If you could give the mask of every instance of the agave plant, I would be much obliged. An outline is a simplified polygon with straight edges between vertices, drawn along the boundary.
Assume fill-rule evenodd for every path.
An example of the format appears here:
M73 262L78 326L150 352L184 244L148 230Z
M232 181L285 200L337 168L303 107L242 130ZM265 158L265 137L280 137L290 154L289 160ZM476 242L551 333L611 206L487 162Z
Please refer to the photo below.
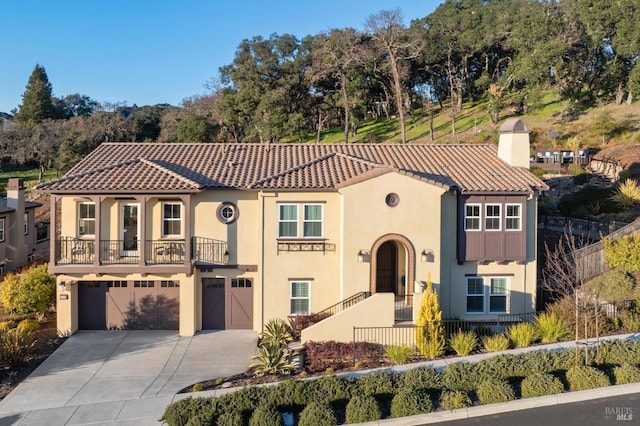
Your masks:
M627 179L619 185L617 189L614 194L610 197L616 204L623 208L627 207L631 207L636 203L640 202L640 187L637 180L633 179Z
M275 344L285 345L293 340L292 332L288 324L283 320L278 318L268 320L264 326L264 330L261 334L262 342L269 342Z
M248 367L253 371L254 376L259 377L266 375L283 375L288 374L295 368L290 362L290 357L286 346L263 341L258 348L258 354L251 358L257 361Z

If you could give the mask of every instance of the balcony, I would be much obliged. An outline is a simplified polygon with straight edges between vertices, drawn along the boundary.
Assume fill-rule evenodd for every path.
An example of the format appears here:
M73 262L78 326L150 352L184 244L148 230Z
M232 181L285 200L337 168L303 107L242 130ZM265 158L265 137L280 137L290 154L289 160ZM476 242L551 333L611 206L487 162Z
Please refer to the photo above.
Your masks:
M99 249L97 253L95 240L80 239L72 237L60 237L55 242L55 266L72 266L87 265L96 266L96 254L98 255L99 267L106 268L111 265L133 265L151 268L158 266L191 266L192 261L200 263L215 265L223 265L229 262L229 255L226 242L218 240L200 237L192 237L191 254L189 258L186 240L148 240L144 242L144 250L141 252L141 242L136 240L100 240L97 245ZM139 257L144 254L144 263Z

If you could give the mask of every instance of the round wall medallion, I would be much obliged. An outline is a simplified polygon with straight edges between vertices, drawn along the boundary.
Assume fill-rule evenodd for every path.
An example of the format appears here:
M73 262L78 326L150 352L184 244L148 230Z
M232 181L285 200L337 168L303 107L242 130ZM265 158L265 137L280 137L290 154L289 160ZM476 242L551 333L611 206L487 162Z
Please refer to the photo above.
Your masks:
M223 202L217 209L217 216L220 221L226 224L231 224L237 219L238 215L238 210L236 205L232 203L228 202Z
M396 207L399 203L400 200L398 194L394 193L390 193L386 196L385 200L386 204L391 207Z

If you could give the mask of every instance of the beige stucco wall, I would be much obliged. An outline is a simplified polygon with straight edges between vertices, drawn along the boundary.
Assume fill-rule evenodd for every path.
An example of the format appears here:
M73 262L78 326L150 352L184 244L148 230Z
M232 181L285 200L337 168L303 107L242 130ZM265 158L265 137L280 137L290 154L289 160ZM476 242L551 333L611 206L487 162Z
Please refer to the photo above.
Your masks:
M346 310L339 312L332 316L303 330L301 340L302 342L315 341L319 342L332 340L344 342L349 342L353 340L353 327L390 327L394 325L394 295L391 293L377 293Z

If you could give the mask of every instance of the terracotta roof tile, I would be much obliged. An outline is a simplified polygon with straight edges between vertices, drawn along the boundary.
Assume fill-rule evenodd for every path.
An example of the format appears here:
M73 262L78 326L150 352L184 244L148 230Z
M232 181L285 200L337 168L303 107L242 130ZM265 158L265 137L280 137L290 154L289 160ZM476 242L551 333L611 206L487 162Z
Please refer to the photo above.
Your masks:
M76 165L62 178L39 185L39 189L55 192L128 191L140 192L151 191L196 191L209 188L268 189L298 189L303 190L334 189L391 170L448 188L454 187L463 192L530 192L534 189L546 189L546 185L527 170L510 166L497 157L497 149L491 145L464 144L442 145L407 144L273 144L268 146L257 144L168 144L146 143L105 143Z

